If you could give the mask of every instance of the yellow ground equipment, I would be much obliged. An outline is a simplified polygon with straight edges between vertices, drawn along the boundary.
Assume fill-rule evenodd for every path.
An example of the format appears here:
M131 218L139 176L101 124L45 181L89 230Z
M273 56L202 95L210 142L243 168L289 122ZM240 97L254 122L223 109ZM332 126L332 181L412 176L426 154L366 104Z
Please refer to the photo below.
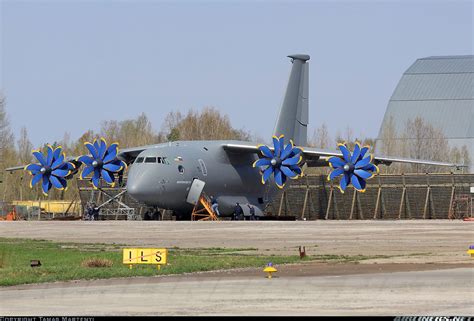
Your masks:
M54 214L75 214L79 215L81 212L81 205L79 201L74 201L52 200L46 201L13 201L11 205L17 206L32 207L36 207L40 208L44 212Z

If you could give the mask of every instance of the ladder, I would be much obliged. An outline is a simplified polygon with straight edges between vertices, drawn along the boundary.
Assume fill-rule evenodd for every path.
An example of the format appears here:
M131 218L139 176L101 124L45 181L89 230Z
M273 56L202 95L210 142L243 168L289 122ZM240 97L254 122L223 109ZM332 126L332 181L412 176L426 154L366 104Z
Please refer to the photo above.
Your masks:
M191 217L192 221L218 221L219 219L212 209L212 205L210 200L205 193L202 193L199 199L199 200L194 207L192 212L192 216Z

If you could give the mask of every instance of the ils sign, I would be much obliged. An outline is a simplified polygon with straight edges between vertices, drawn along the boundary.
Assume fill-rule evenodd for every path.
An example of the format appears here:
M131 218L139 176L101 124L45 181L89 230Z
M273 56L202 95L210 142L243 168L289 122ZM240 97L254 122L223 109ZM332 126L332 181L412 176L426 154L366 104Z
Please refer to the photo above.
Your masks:
M123 264L129 265L131 269L133 264L156 264L158 268L162 265L167 263L167 249L147 248L127 248L123 250Z

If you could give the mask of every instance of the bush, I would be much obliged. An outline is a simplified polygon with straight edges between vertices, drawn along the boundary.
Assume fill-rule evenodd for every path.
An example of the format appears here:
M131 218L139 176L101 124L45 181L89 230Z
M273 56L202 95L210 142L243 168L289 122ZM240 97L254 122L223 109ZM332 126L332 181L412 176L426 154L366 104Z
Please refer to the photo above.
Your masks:
M81 264L81 266L86 267L110 267L114 264L113 263L111 260L100 258L91 258L84 260Z

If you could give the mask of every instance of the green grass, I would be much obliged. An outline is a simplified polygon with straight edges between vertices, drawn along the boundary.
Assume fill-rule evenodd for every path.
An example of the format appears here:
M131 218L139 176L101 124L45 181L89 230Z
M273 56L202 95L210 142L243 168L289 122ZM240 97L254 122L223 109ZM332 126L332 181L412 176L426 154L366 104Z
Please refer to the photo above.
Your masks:
M123 245L97 244L60 243L40 240L10 239L0 238L0 286L84 279L102 279L115 277L148 276L173 274L247 267L263 267L269 262L280 264L299 262L299 256L279 256L248 254L256 249L223 249L219 248L199 249L188 249L170 248L168 254L168 264L159 270L153 265L136 265L130 270L128 265L122 265L122 248L128 247ZM85 267L80 264L87 259L106 259L113 262L112 267ZM40 260L42 266L34 268L30 267L30 260Z
M114 244L59 243L42 240L10 239L0 238L0 286L8 286L22 284L87 279L102 279L119 277L147 276L177 274L205 271L252 267L264 267L269 261L277 265L301 262L299 255L275 255L257 254L255 248L202 248L190 249L168 248L168 264L163 266L158 271L155 265L134 265L132 269L122 263L122 249L130 246ZM389 257L381 255L371 256L356 255L352 256L340 255L307 255L302 261L313 261L339 263L356 263L362 260ZM112 262L112 267L88 267L82 263L87 260L108 260ZM33 268L30 265L30 260L40 260L42 266Z

